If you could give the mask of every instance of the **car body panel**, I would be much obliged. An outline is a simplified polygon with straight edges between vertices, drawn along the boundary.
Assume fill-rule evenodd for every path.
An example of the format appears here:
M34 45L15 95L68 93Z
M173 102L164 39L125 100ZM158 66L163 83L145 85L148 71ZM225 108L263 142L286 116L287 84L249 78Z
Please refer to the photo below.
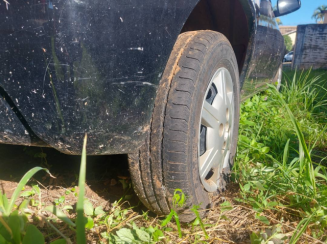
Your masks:
M149 130L154 101L158 85L173 46L184 24L199 0L166 0L160 1L144 0L140 1L124 0L117 1L107 0L45 0L24 2L17 0L12 0L8 6L4 1L0 5L0 85L24 119L33 133L51 147L68 154L81 154L83 134L88 133L88 155L132 153L143 144L145 135ZM250 0L240 0L248 15L248 21L251 26L251 38L242 72L243 81L249 80L254 71L248 72L252 64L261 59L256 57L256 38L260 33L254 20L255 16L254 2ZM265 68L263 78L271 78L273 69ZM270 59L270 65L278 66L276 59ZM22 140L22 144L30 145L34 143ZM251 88L256 89L255 85L250 83Z
M8 144L21 145L31 145L32 143L31 141L31 137L29 133L18 118L17 116L11 108L8 103L3 96L0 96L0 143Z
M144 0L140 1L76 0L34 1L26 2L11 0L7 10L4 2L1 2L0 27L1 34L0 67L0 84L22 114L36 135L51 146L65 153L77 154L81 152L83 135L88 133L89 143L88 154L108 154L130 152L139 146L143 140L143 135L148 129L157 86L175 41L184 23L196 2L186 0L178 1L172 0L158 1Z
M261 0L260 7L258 5L257 20L257 24L256 33L254 39L254 49L242 90L242 101L252 96L261 90L266 89L266 84L268 83L275 82L275 78L282 61L285 50L284 40L279 30L278 25L274 17L273 9L270 0Z

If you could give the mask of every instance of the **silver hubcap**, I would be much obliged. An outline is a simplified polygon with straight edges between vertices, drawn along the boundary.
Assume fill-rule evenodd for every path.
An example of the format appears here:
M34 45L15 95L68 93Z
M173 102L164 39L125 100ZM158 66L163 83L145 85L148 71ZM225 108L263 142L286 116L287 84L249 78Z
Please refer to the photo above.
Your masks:
M234 116L233 82L230 74L228 70L224 68L219 68L214 75L208 87L205 98L203 102L201 114L201 120L199 144L199 172L201 181L207 191L212 192L216 191L219 187L219 183L222 169L228 166L229 162L230 151L232 136L232 131Z

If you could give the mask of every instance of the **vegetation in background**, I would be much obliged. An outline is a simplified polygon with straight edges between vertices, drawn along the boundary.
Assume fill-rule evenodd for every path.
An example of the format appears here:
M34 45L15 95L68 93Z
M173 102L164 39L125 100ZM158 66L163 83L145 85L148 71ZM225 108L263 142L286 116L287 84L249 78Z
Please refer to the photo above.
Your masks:
M317 8L314 12L312 16L312 19L315 19L316 23L320 23L319 22L323 23L324 21L324 15L323 11L326 11L327 9L327 5L322 5L318 7Z
M282 36L284 37L284 43L286 47L287 52L291 51L293 48L292 40L291 40L290 36L286 35Z
M326 242L327 238L326 228L327 224L327 166L325 158L320 156L326 149L327 105L325 85L327 81L320 76L313 75L310 71L305 73L296 74L291 78L285 77L281 93L273 88L246 101L242 106L241 111L240 132L238 148L238 155L234 169L235 180L240 184L242 197L236 199L243 203L248 204L255 210L260 218L269 225L268 218L262 218L261 213L268 212L273 212L284 221L289 221L294 218L298 220L298 225L287 243L297 243L304 232L316 238ZM251 238L254 243L260 243L268 240L263 237L262 233L253 233ZM286 238L282 233L278 233L281 239Z
M280 18L276 18L276 21L278 25L283 25L283 24Z

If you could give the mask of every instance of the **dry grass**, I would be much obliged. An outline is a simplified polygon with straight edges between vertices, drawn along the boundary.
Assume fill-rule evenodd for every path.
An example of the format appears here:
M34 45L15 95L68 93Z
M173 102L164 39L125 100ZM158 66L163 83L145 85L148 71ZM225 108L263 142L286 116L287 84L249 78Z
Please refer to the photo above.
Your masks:
M250 233L270 232L272 226L280 225L283 233L288 237L292 236L299 221L298 214L293 214L293 209L281 208L276 211L265 211L260 215L266 217L271 222L269 227L255 217L257 213L249 206L235 201L235 198L240 198L238 184L231 183L227 191L217 197L213 197L215 206L210 209L204 222L209 238L205 240L205 235L199 227L192 228L190 225L184 224L182 228L183 237L179 239L177 229L175 223L169 223L168 226L171 230L164 233L166 237L159 243L196 243L200 242L209 243L251 243L250 238ZM106 240L102 238L101 233L107 231L114 233L122 227L131 227L133 221L140 227L160 226L162 218L155 216L145 218L139 208L130 208L131 204L126 201L121 204L122 209L127 209L126 218L117 226L109 230L105 225L99 223L92 229L87 232L88 243L99 243ZM76 233L63 222L56 220L55 216L46 211L40 211L38 206L30 206L26 212L29 216L29 220L39 228L46 237L48 242L61 238L58 234L53 231L40 216L50 219L52 224L74 243L76 243ZM43 186L38 182L41 187L41 196L43 205L52 205L54 201L62 196L65 196L65 202L58 205L61 208L66 205L76 206L77 198L72 194L64 194L70 188L58 187L55 185ZM93 206L103 206L106 213L110 213L113 209L113 203L102 197L86 184L86 197L92 202ZM8 181L1 181L0 184L9 197L18 183ZM298 243L324 243L311 237L309 232L303 235ZM219 205L228 200L232 205L231 209L224 211ZM74 211L65 211L68 217L75 220L76 216ZM30 199L38 200L38 196L35 196ZM25 190L30 190L31 186L27 186ZM17 206L23 200L20 197ZM100 219L95 218L95 224Z

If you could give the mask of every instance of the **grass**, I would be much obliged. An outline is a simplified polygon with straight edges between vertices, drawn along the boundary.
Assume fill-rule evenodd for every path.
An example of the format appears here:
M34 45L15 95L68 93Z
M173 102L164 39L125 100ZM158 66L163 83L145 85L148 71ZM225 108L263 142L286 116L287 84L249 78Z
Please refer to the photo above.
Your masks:
M27 182L40 168L34 168L23 177L10 200L4 194L0 194L0 243L50 243L54 244L73 243L153 243L239 243L243 242L264 243L271 241L275 243L327 243L327 163L326 132L327 128L326 93L327 75L325 71L294 72L288 71L284 75L283 86L280 94L272 85L268 90L249 99L242 104L237 158L234 166L231 183L228 191L213 199L216 204L209 210L206 218L201 220L197 205L191 209L197 217L191 224L180 224L178 215L174 210L165 218L153 215L147 211L142 212L138 206L129 206L129 200L133 198L130 181L126 178L121 180L123 191L121 199L112 203L105 209L86 196L86 137L84 143L78 187L72 186L54 200L53 205L45 206L41 196L48 190L39 188L42 184L32 185L29 190L25 189ZM180 189L176 189L172 204L179 207L183 205L186 197ZM69 194L75 201L68 204L65 199Z
M273 88L246 101L241 107L241 122L238 155L234 169L234 179L240 184L242 197L236 200L251 206L258 213L268 212L281 218L285 221L297 220L298 224L288 243L297 243L303 234L308 232L315 238L326 242L327 210L327 185L326 160L321 156L326 148L326 93L325 86L327 81L325 73L318 73L309 72L295 73L290 77L285 75L283 89L280 94ZM255 235L260 237L262 233ZM319 156L314 154L320 152Z

